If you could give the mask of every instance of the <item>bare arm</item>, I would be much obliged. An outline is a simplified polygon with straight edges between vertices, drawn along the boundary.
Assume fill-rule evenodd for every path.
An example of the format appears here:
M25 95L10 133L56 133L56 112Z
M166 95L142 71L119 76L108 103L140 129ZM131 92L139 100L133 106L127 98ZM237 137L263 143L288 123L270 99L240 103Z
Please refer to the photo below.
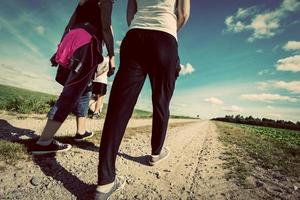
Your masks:
M103 0L100 5L101 13L102 30L103 40L107 49L108 54L109 58L109 71L108 76L111 76L114 72L115 67L114 48L114 43L113 32L111 22L112 11L113 5L113 1L111 0Z
M135 14L137 11L137 7L136 0L128 0L127 9L127 23L129 27L133 19Z
M101 11L102 32L103 38L105 44L110 58L114 56L114 40L112 31L111 20L112 11L113 3L111 0L103 0L101 3L100 7Z
M177 0L177 31L178 31L185 25L188 20L190 13L190 0Z

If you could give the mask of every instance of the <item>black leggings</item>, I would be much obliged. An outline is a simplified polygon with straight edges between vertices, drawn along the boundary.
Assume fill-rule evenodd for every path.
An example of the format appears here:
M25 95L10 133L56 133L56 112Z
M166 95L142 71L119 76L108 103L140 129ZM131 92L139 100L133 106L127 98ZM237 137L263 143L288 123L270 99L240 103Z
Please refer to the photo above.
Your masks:
M98 172L98 184L103 185L113 182L115 177L115 163L120 144L124 134L126 127L131 116L138 97L143 86L145 79L148 73L150 79L152 91L153 117L151 145L153 155L157 155L161 152L165 139L169 117L169 104L175 87L175 83L180 65L179 63L177 41L173 36L167 33L159 31L137 29L133 29L128 32L122 43L120 53L120 67L116 75L112 88L109 100L108 108L103 130L100 148L100 154Z

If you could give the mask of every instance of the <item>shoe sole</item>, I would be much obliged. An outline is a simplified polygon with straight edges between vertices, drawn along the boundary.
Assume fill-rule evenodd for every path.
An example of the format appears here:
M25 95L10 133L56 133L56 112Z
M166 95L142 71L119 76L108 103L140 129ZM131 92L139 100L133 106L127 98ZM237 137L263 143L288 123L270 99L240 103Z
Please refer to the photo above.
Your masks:
M68 151L73 147L71 145L67 145L69 146L65 149L59 150L45 151L32 151L31 154L34 155L42 155L55 153Z
M94 132L91 132L93 133L89 136L81 139L75 139L74 137L74 141L78 142L83 141L94 136Z
M163 158L157 161L158 162L153 162L149 161L150 166L153 166L159 163L169 157L170 153L169 149L166 150L168 150L168 154Z
M118 193L123 189L124 189L124 187L126 183L126 177L124 180L124 183L117 189L111 194L112 195L108 197L107 200L108 200L112 197Z

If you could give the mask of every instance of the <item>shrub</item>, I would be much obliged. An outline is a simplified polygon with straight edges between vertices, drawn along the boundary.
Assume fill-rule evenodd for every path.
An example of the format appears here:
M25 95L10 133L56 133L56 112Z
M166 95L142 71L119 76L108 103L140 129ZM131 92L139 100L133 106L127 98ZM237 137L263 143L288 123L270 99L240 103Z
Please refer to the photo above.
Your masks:
M11 111L21 113L23 114L36 113L42 114L47 112L49 110L50 106L51 100L47 100L42 98L31 97L17 96L19 97L15 97L7 101L6 105L2 105L2 109L9 111Z

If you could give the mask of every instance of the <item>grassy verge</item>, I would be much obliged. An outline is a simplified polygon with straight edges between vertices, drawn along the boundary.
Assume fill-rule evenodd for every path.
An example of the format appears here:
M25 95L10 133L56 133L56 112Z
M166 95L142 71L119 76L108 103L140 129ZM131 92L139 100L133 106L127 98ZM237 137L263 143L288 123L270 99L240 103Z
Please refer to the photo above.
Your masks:
M244 185L247 177L251 174L253 169L257 166L267 170L277 171L281 174L298 180L300 176L300 132L273 128L260 127L247 125L238 125L220 122L216 122L216 124L220 133L220 139L224 144L226 148L226 152L223 156L223 159L227 161L225 164L225 168L229 169L227 176L229 179L233 179L239 184Z
M16 164L17 161L21 160L28 159L28 155L27 155L25 146L21 144L9 141L1 140L0 141L0 161L5 164L12 165ZM5 169L6 168L4 164L4 166L0 165L0 171Z
M36 92L24 89L22 89L14 87L2 85L0 85L0 110L2 110L24 114L37 113L41 114L45 113L50 110L49 109L54 103L56 98L54 95L46 94L47 93Z
M48 112L51 106L56 102L57 96L39 92L32 91L28 90L0 84L0 111L8 111L13 113L28 114L35 113L40 114L44 114ZM135 109L132 115L133 118L152 118L152 112L142 110L138 109ZM172 115L169 117L173 118L190 119L196 119L186 116L181 116ZM100 115L101 119L105 117L107 108L107 104L104 104L103 111ZM20 116L20 118L25 118L28 116Z
M48 112L51 106L56 102L57 96L39 92L32 91L28 90L0 84L0 110L8 111L13 113L26 114L36 113L39 114L44 114ZM149 118L153 116L151 112L135 109L133 113L133 118ZM104 104L103 111L105 111L101 113L101 118L105 118L107 108L107 104ZM26 118L26 116L22 116L19 118Z

